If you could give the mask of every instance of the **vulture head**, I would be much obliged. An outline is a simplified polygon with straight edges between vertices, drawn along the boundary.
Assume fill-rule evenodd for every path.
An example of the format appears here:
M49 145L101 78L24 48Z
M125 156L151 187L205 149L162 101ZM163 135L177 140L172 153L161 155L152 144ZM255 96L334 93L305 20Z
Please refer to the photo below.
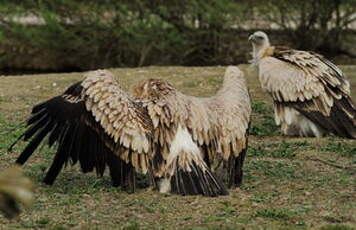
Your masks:
M267 34L261 31L258 31L249 36L248 40L253 44L251 45L258 46L262 46L269 45L269 40Z
M249 36L248 40L252 43L253 48L253 52L252 54L255 61L257 61L263 54L266 48L268 48L270 45L269 39L266 33L265 33L261 31L258 31Z

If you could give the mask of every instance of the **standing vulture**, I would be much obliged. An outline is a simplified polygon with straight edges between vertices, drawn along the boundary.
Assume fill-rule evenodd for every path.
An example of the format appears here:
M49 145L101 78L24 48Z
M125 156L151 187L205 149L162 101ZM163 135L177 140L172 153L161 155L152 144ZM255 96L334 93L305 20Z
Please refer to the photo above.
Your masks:
M274 104L275 118L277 125L281 125L281 130L283 135L294 136L308 136L321 137L328 133L332 133L337 136L356 139L356 107L351 98L350 93L350 85L340 69L322 56L313 52L295 50L285 47L271 46L268 37L264 32L259 31L252 34L249 38L253 47L253 63L258 66L259 72L259 78L262 88L272 96Z
M85 73L83 81L73 84L61 95L35 106L27 122L28 128L21 138L29 142L17 160L18 164L24 164L43 140L47 137L49 146L57 143L57 150L53 162L44 179L45 183L52 184L65 163L71 161L74 165L78 160L84 173L95 170L100 176L108 165L113 184L134 191L136 173L149 174L153 185L162 192L170 192L185 195L200 194L206 196L226 195L227 191L222 183L215 177L210 168L210 164L222 161L228 171L230 186L239 185L242 178L242 166L247 146L247 132L251 111L249 97L243 73L236 67L228 67L225 74L223 86L215 96L210 98L198 98L184 95L166 81L155 79L143 80L137 85L132 96L122 90L119 84L110 72L102 70Z
M0 210L6 218L13 218L19 215L20 211L19 204L23 204L25 206L29 206L33 203L34 197L33 193L34 187L31 181L26 177L22 173L22 169L17 166L13 166L5 170L0 173Z

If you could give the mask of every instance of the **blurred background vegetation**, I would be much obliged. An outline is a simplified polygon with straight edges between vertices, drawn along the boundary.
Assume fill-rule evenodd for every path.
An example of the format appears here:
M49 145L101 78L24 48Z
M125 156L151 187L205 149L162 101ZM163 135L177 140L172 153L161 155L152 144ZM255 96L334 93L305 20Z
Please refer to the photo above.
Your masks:
M3 74L7 72L74 71L112 67L130 67L150 65L221 65L245 63L250 59L251 48L247 41L248 35L256 30L264 30L270 35L272 44L287 45L297 49L315 50L341 64L356 64L356 0L194 0L22 0L2 0L0 6L0 70Z

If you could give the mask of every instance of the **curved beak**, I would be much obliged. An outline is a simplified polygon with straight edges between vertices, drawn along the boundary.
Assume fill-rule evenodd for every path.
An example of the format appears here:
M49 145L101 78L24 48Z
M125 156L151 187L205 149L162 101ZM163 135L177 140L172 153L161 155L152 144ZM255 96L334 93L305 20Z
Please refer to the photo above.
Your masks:
M253 34L248 37L248 41L253 42L255 37L254 36Z

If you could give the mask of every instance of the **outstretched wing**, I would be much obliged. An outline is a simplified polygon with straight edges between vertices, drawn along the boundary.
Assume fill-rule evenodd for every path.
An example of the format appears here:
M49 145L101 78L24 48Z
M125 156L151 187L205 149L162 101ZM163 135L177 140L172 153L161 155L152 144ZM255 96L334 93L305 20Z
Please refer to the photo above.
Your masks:
M218 145L216 151L222 154L222 159L227 160L231 157L238 157L240 153L247 149L247 139L251 113L251 105L249 93L243 72L236 67L228 67L225 73L223 85L216 95L206 102L211 111L216 111L215 126L217 137L217 141Z
M72 85L61 95L35 106L27 123L28 127L22 138L29 142L17 160L17 163L24 164L31 155L44 139L48 137L48 145L57 144L57 150L52 164L44 180L45 183L52 184L63 166L69 160L74 164L79 160L83 172L89 172L96 169L97 173L102 175L107 164L110 169L114 184L119 185L120 175L120 167L133 167L138 171L146 172L148 167L147 153L150 149L150 136L152 129L152 125L146 111L139 102L134 102L121 88L110 72L101 70L86 73L83 81Z
M227 181L229 187L232 187L241 185L243 176L243 164L248 146L248 131L250 123L251 109L250 99L243 72L236 67L230 66L225 72L223 85L216 95L210 98L204 102L213 115L212 120L214 125L212 131L214 139L209 142L207 148L205 148L210 162L212 163L215 170L223 174ZM218 167L222 165L224 167ZM224 168L226 170L220 170Z
M294 108L313 122L328 131L343 137L356 138L356 108L350 96L350 86L348 81L343 75L341 70L330 62L321 56L311 52L292 50L287 48L273 47L273 51L271 56L264 57L260 62L259 69L262 87L271 94L275 103L277 113L283 113L283 107L288 106ZM277 116L277 123L279 118Z
M110 72L101 70L101 71L90 72L86 77L82 84L83 88L83 94L86 110L90 112L96 123L87 118L85 123L100 133L102 128L106 136L106 145L117 155L127 162L131 162L134 167L145 172L147 171L147 160L141 159L139 155L145 156L150 150L151 146L150 135L151 137L153 126L151 120L141 102L133 100L126 92L121 89L119 85ZM122 147L126 150L122 153Z

